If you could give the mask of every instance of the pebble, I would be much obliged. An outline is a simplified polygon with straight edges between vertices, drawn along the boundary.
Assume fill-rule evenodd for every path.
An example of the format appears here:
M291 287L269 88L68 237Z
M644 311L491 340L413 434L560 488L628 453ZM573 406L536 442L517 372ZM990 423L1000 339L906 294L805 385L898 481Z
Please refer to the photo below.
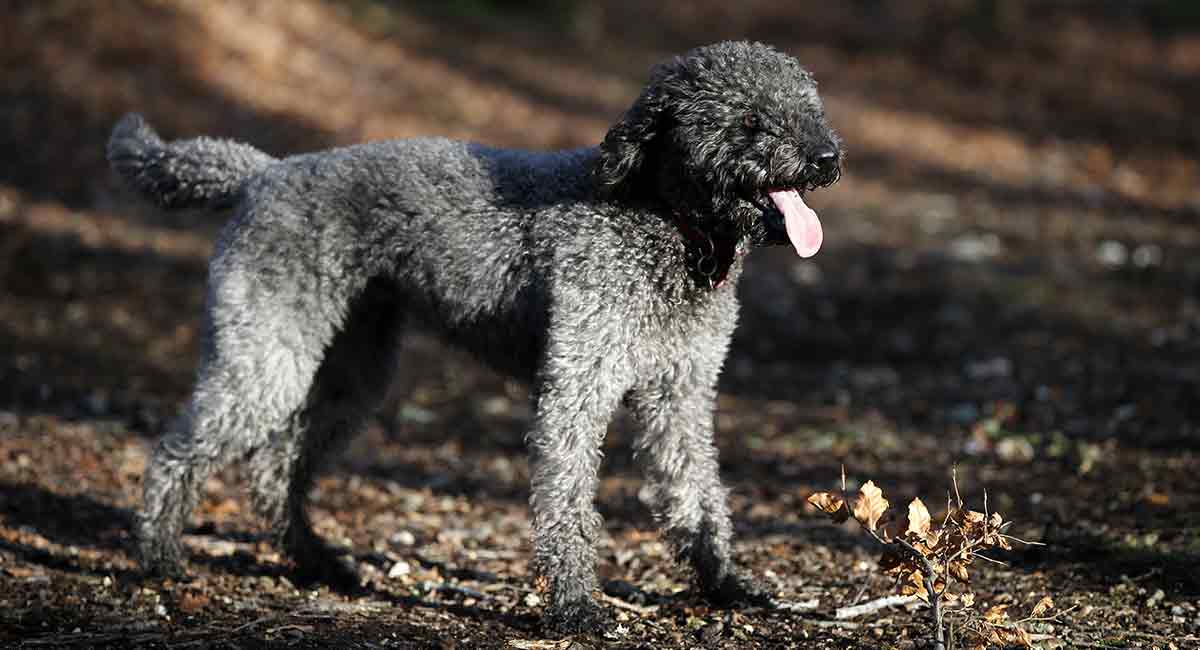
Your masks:
M437 415L435 412L412 405L404 405L398 415L399 419L403 421L418 424L428 424L437 420Z
M1145 606L1148 608L1155 608L1165 597L1165 592L1161 589L1157 589L1146 601Z
M390 541L392 543L399 546L412 546L417 542L414 534L407 530L401 530L391 536Z
M1133 265L1138 268L1146 268L1161 265L1163 257L1162 248L1153 244L1144 244L1137 247L1133 252L1131 259Z
M973 380L981 380L999 378L1005 378L1011 376L1013 369L1013 364L1008 358L1002 357L995 357L975 362L967 363L964 370L967 376Z
M951 241L948 246L948 250L951 257L959 261L975 263L984 261L998 256L1002 251L1002 244L999 237L993 233L987 233L979 236L968 235L957 238Z
M407 575L411 573L411 567L406 561L398 561L393 564L388 573L388 577L392 579L398 578Z
M1113 268L1124 266L1127 261L1129 256L1127 247L1123 243L1112 240L1105 240L1100 243L1096 250L1095 256L1098 262L1105 266Z

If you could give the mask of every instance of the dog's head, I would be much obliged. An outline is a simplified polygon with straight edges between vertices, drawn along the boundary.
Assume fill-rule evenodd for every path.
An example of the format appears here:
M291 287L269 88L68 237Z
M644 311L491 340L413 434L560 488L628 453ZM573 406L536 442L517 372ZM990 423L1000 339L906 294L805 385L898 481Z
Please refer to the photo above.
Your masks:
M801 256L812 256L821 245L822 229L816 215L803 201L804 193L834 183L841 176L841 142L827 122L814 78L793 58L761 43L725 42L699 48L656 67L645 90L602 142L594 173L601 191L613 200L632 199L659 201L705 230L727 230L730 235L757 245L791 243Z

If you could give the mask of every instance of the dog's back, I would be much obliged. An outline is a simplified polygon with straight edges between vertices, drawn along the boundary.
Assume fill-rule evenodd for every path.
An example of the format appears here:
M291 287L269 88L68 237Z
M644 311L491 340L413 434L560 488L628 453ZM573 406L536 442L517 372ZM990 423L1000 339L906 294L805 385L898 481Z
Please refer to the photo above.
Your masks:
M572 238L590 239L595 209L590 170L595 150L535 152L502 149L439 138L419 138L368 143L276 159L242 142L205 137L165 143L139 115L129 115L116 125L107 151L114 168L144 195L165 208L234 208L234 215L221 237L213 257L210 292L222 293L226 267L240 276L255 268L259 278L238 282L239 287L267 278L280 292L301 291L306 268L322 276L387 279L396 291L406 317L422 323L496 367L521 379L531 379L542 344L548 306L547 287L558 247L570 250Z

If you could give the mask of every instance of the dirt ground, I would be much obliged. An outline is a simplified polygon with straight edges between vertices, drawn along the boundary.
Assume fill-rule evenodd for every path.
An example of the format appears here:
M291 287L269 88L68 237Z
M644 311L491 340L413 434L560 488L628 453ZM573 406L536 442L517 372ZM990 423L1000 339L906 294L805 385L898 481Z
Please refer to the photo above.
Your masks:
M443 3L216 0L16 1L0 15L0 457L0 646L11 647L675 648L917 648L929 638L925 608L896 607L851 620L834 619L837 608L894 594L893 582L876 569L877 548L854 527L829 524L804 503L809 493L835 488L843 465L854 483L873 479L897 505L919 495L932 506L944 499L956 466L964 499L1002 512L1017 537L1040 542L970 568L978 612L1003 603L1022 613L1047 594L1057 607L1025 628L1042 648L1200 648L1200 120L1200 18L1189 3L881 2L604 3L534 2L503 11L500 0ZM810 262L777 250L756 252L742 281L743 315L722 381L717 427L743 563L795 606L788 610L713 611L687 592L687 574L670 562L641 501L624 421L611 428L599 502L607 526L600 573L619 626L603 637L540 643L540 595L529 572L525 390L419 333L407 339L400 378L386 406L319 483L312 514L322 534L353 551L364 579L352 595L295 583L250 510L236 467L210 480L187 534L190 581L143 581L129 557L130 525L148 445L185 399L195 362L205 263L221 215L161 213L138 202L105 168L102 145L115 118L136 108L169 136L216 134L248 140L275 155L376 138L438 134L507 146L546 148L593 144L638 91L650 64L694 45L730 37L765 39L797 55L819 78L830 116L847 141L848 165L841 184L811 196L826 226L826 248Z

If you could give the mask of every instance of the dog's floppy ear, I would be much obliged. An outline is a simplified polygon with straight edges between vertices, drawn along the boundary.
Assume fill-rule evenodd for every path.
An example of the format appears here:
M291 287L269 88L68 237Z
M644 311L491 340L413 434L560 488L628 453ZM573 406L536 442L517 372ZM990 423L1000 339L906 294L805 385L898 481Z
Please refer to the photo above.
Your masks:
M664 65L654 69L650 82L635 102L626 112L620 121L610 128L599 148L599 154L593 172L601 194L608 197L627 196L635 192L650 149L663 130L667 103L667 79L670 75L668 66Z

